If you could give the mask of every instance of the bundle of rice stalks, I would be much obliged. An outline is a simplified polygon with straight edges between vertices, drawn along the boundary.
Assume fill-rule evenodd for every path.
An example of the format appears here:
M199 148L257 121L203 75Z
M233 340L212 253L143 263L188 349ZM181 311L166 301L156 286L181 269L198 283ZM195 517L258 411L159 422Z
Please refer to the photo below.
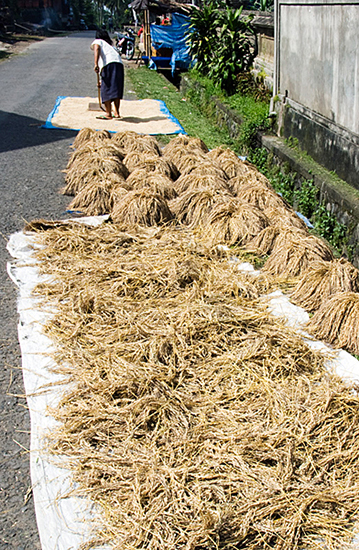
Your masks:
M309 332L317 338L325 341L337 348L343 348L354 354L359 354L359 294L355 292L339 292L330 297L322 303L320 307L309 321L306 326Z
M153 155L161 156L162 154L158 143L156 139L152 136L145 135L147 136L141 136L137 139L129 143L126 147L126 153L130 153L135 151L139 153L147 153Z
M296 228L283 228L277 237L270 256L264 264L263 271L272 275L297 276L301 275L309 266L312 263L319 260L329 261L333 259L333 255L330 249L321 239Z
M155 194L157 194L164 198L164 199L169 200L176 198L178 194L174 186L174 182L169 178L166 175L153 172L143 174L142 170L137 171L135 170L129 177L126 182L131 184L132 189L136 190L148 188L150 190ZM141 175L137 178L133 177L134 176Z
M82 211L86 216L96 216L110 213L113 205L111 190L113 189L113 185L109 182L105 180L100 182L95 180L94 182L86 184L79 192L69 205L69 209Z
M132 152L127 154L124 160L125 165L133 170L137 169L145 171L149 173L152 172L156 172L164 175L174 180L179 176L178 172L174 164L170 161L162 157L155 155L150 155L143 153Z
M246 162L242 160L231 150L227 149L215 159L222 169L223 168L229 178L240 176L244 176L250 172L257 172L255 167Z
M304 232L308 233L308 228L304 220L299 217L291 206L282 199L281 206L279 202L275 207L270 206L266 206L262 209L272 224L280 229L284 229L289 228L298 229Z
M192 169L189 173L193 175L206 176L204 175L212 176L228 181L228 178L224 170L214 161L205 160L200 162L198 166Z
M83 161L74 163L71 168L66 171L65 182L66 184L61 193L68 195L75 195L88 183L92 183L94 179L104 179L110 174L112 174L118 178L126 179L128 175L128 170L121 160L115 157L109 158L104 158L94 157L91 161L85 162Z
M245 247L247 251L252 252L260 256L264 256L269 254L272 252L276 239L281 231L277 226L269 225L263 229L252 239L247 242Z
M135 132L133 131L121 131L123 132L118 132L112 135L112 142L114 143L121 148L123 148L126 154L128 152L128 148L132 146L141 136Z
M113 222L126 227L132 227L138 225L147 226L160 225L168 222L172 220L173 216L165 199L159 195L157 195L147 189L129 191L123 198L115 202L111 215Z
M179 148L171 152L171 160L175 165L180 174L190 173L191 171L200 166L202 162L206 161L206 154L199 150L189 150L189 151ZM167 154L165 158L169 158Z
M184 135L180 134L173 138L163 149L163 154L168 157L172 159L172 153L176 150L182 149L182 151L189 150L199 150L205 153L208 153L208 149L204 141L199 138L191 137Z
M82 128L78 133L72 145L72 147L76 149L83 145L85 143L92 140L93 139L95 134L96 134L96 130L89 128Z
M215 204L204 226L204 230L206 237L213 244L225 243L229 245L237 244L244 244L251 239L260 233L269 223L266 217L260 209L237 198L232 198L221 204Z
M275 210L277 208L283 209L286 204L280 196L272 189L261 183L256 180L249 182L237 177L229 180L228 184L234 195L244 201L254 205L263 210L267 209L271 209ZM238 180L242 180L241 185L235 188L233 184L234 181L238 182Z
M141 152L134 149L130 152L127 153L124 159L124 163L130 173L137 169L142 162L146 160L152 160L153 163L157 159L160 157L158 155L154 155L149 152Z
M359 292L359 271L350 262L343 258L327 261L319 261L314 263L304 272L291 295L291 301L295 304L300 306L310 312L314 312L331 296L340 292Z
M174 185L176 190L179 195L185 192L190 189L199 189L197 188L209 189L226 192L227 194L230 193L230 190L226 179L212 175L199 174L200 170L198 169L188 174L184 174L179 177L176 181Z
M91 164L88 168L83 167L79 170L72 169L67 172L65 179L66 185L61 189L61 193L65 195L76 196L77 194L85 185L93 183L94 181L98 181L105 177L105 173L97 167L92 167Z
M171 208L177 219L181 222L186 224L191 227L199 227L205 225L210 214L215 205L228 201L231 197L231 195L222 191L217 191L210 189L190 189L173 201L171 201Z
M96 132L95 137L96 138L101 141L105 141L112 138L112 134L107 130L100 130Z
M223 154L225 151L229 150L229 148L221 145L209 151L207 155L210 158L214 160L217 160L219 156Z
M273 188L268 180L258 172L250 170L247 172L243 172L242 175L233 177L229 179L229 185L233 194L236 196L240 196L242 193L244 194L250 190L252 186L257 189L258 196L262 190L270 190L271 192L276 194ZM256 200L250 196L249 202L258 205Z
M114 158L122 161L124 158L123 150L111 142L105 143L91 140L86 142L80 147L73 152L68 162L66 169L70 169L74 165L92 162L96 159L102 160L109 158Z

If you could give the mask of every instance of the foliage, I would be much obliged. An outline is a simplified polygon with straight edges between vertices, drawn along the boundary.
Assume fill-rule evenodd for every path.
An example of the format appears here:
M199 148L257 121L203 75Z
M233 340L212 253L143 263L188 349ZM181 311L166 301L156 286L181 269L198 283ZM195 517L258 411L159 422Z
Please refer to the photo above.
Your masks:
M255 4L254 5L254 9L261 11L272 11L274 7L274 0L256 0Z
M214 49L218 39L217 31L218 19L218 9L222 4L222 0L210 0L206 2L201 9L196 9L192 10L189 40L189 46L192 57L197 60L197 69L202 73L206 73L207 69L211 62L213 55Z
M269 102L256 100L253 96L237 93L230 96L227 95L207 77L200 74L197 70L193 69L188 74L191 81L190 89L187 96L198 106L202 113L209 117L214 119L215 103L214 105L213 97L219 98L224 104L235 110L242 122L240 130L240 135L236 141L236 148L239 153L244 154L249 154L249 151L257 146L257 137L258 131L268 131L271 127L271 122L268 117L269 107Z
M237 93L244 95L250 96L258 101L262 101L269 102L272 95L270 91L264 84L264 78L260 76L255 77L251 71L246 71L237 75L236 89Z
M214 82L221 85L226 92L230 93L234 93L236 89L237 75L242 72L249 70L253 62L254 56L254 52L251 44L250 37L255 34L251 24L251 17L242 18L242 7L235 10L227 6L220 14L218 18L218 22L220 26L217 46L213 60L208 67L209 71L209 77L213 78Z
M301 184L300 189L296 189L293 194L294 196L294 200L298 209L302 214L308 218L311 218L315 210L318 203L317 199L318 195L318 189L312 180L304 180Z
M347 230L346 226L338 222L335 216L324 207L323 203L316 208L313 216L314 226L318 233L330 243L335 248L339 250L345 246L347 238Z
M189 46L192 57L196 58L198 71L203 74L208 74L215 84L220 85L227 93L233 93L236 87L237 75L241 72L249 70L252 63L254 53L251 44L251 37L255 34L251 24L251 17L242 17L242 7L234 10L226 4L225 0L211 0L200 10L193 10L190 27Z

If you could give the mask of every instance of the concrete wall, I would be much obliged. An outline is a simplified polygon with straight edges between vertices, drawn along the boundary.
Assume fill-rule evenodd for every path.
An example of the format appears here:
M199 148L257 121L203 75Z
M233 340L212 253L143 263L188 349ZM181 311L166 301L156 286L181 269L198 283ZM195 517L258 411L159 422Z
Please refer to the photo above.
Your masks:
M259 76L264 82L267 88L272 91L273 87L274 69L274 52L275 48L274 31L274 15L271 13L266 13L260 12L260 15L255 15L252 23L255 30L257 39L258 53L254 61L253 68L253 72L255 76Z
M279 111L279 134L285 137L296 137L299 143L312 157L330 170L335 170L337 174L358 189L359 186L359 0L276 0L275 13L275 60L274 95L278 101L275 109Z

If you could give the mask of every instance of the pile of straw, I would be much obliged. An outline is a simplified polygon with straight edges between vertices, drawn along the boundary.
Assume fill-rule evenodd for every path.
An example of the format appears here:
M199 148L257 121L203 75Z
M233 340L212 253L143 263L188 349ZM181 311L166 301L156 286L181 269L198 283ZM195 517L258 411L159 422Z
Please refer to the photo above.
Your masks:
M310 265L298 282L291 296L291 301L295 304L300 306L310 312L318 310L325 301L334 294L341 292L359 292L359 271L350 262L343 258L327 261L319 261Z
M333 254L329 247L319 238L309 234L299 229L289 227L287 228L282 228L276 239L271 253L264 265L263 270L267 273L277 276L277 275L298 276L302 274L313 262L320 260L329 261L333 259Z
M213 244L224 243L229 245L238 244L244 245L260 233L269 223L266 217L260 209L237 198L232 198L222 203L216 204L210 214L204 227L204 232Z
M153 136L147 136L149 135L141 136L143 135L137 137L137 139L128 143L125 148L127 154L135 151L139 153L145 153L153 155L162 156L161 150L157 141Z
M165 175L157 172L148 172L141 169L135 169L130 175L125 182L133 189L142 189L147 188L151 190L156 194L158 194L167 200L175 199L178 195L178 194L173 181Z
M134 145L138 140L140 137L140 135L133 131L121 131L123 132L118 132L112 135L112 142L114 143L121 148L123 148L125 152L128 152Z
M221 155L228 150L228 147L223 146L219 146L209 151L207 155L210 158L214 160L217 160L220 155Z
M228 201L232 196L228 193L208 188L192 188L171 202L171 209L178 221L192 227L199 227L206 224L209 217L215 205Z
M99 181L95 180L91 183L86 184L77 194L70 204L68 209L81 211L88 216L95 216L107 214L112 210L115 196L117 197L122 196L128 192L125 181L120 179L116 184L115 182L116 178L108 176Z
M66 184L62 191L63 194L70 195L76 195L86 184L91 184L96 180L105 178L110 174L115 174L125 180L128 175L128 170L122 161L123 157L122 151L112 144L106 145L88 142L74 152L70 159L67 167L65 180Z
M217 157L216 161L224 170L229 178L242 177L246 175L251 171L257 171L253 166L240 159L234 152L227 148L224 152Z
M338 292L324 301L307 324L307 328L310 333L319 339L324 340L337 348L346 348L350 353L359 354L359 293L355 292Z
M293 208L288 205L283 201L282 207L278 206L274 208L269 206L264 209L264 211L271 223L281 229L290 228L296 229L300 230L305 233L308 233L308 229L306 224L296 213Z
M97 131L93 129L89 128L82 128L78 133L73 143L72 147L76 149L80 147L84 144L88 142L105 141L111 139L111 133L106 130Z
M182 149L182 151L191 151L189 150L201 151L204 153L208 153L208 149L205 143L199 138L192 137L180 134L173 138L163 149L163 154L168 157L171 158L173 152Z
M171 150L171 160L175 165L180 175L181 174L187 174L196 168L200 167L202 163L206 161L206 157L205 153L200 150L183 150L183 148L179 148L176 150ZM165 158L169 158L169 154L165 154Z
M138 225L147 226L160 225L168 222L172 220L173 216L169 208L166 200L160 195L155 193L149 189L144 188L138 190L128 191L125 196L121 196L114 203L111 215L112 221L125 227L132 227Z
M270 254L272 251L277 238L280 232L280 230L277 226L269 225L262 229L259 233L246 243L246 250L250 251L260 256L264 256Z
M74 224L67 227L55 227L37 235L44 248L37 253L42 272L51 275L36 291L59 310L56 318L46 324L46 333L57 342L57 371L71 382L58 408L53 413L60 424L50 437L51 452L61 455L72 470L77 493L93 499L101 511L91 542L83 547L107 544L114 548L150 550L225 548L293 550L318 547L319 543L332 550L351 541L359 507L359 399L357 391L326 371L321 354L311 350L299 335L269 314L262 301L257 300L256 282L238 274L226 255L219 257L199 241L195 231L173 227L127 233L110 224L93 229Z
M175 188L178 194L184 193L190 189L206 188L219 191L222 191L228 194L230 191L227 181L224 177L218 177L218 175L206 174L202 174L200 169L197 169L188 174L184 174L177 179L175 183Z
M156 155L151 155L144 153L131 152L127 154L124 160L124 164L128 167L129 173L136 169L142 170L148 172L156 172L164 175L174 180L178 177L178 172L174 164L170 161L164 157L160 157Z

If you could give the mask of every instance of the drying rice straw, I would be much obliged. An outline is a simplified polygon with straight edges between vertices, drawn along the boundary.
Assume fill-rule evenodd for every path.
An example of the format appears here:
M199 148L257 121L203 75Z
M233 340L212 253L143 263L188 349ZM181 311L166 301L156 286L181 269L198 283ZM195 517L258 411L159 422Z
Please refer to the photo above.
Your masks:
M208 153L208 149L205 143L199 138L192 137L180 134L172 139L163 149L163 154L169 158L172 158L172 153L176 150L182 149L182 151L188 151L193 150L197 151L199 150L205 153Z
M264 265L263 270L268 273L274 275L299 276L315 261L322 260L328 261L333 259L333 255L330 249L322 240L299 229L287 228L283 228L275 241L271 254Z
M215 204L230 200L231 195L222 191L218 191L207 188L199 188L197 189L190 189L171 202L171 209L176 216L177 220L190 226L191 227L197 227L205 225L212 210Z
M148 172L141 170L134 170L126 181L127 184L131 185L132 189L142 189L146 188L151 189L153 193L158 194L167 200L175 199L178 195L177 191L172 180L163 174L155 172Z
M319 261L309 265L308 269L304 272L291 295L291 301L310 312L316 311L331 296L339 292L359 292L359 271L350 262L343 258L327 261Z
M359 294L356 292L339 292L322 301L321 305L307 324L308 331L314 336L331 344L337 348L344 348L350 352L355 354L359 354Z
M182 194L190 189L207 188L220 191L224 191L226 194L231 193L226 179L215 175L201 174L199 169L188 174L184 174L177 179L175 183L175 188L178 194Z
M204 232L213 244L220 243L224 243L231 245L237 243L242 245L259 234L269 223L266 217L260 209L237 198L232 198L223 203L216 204L208 217L204 227Z
M173 217L166 200L158 194L154 194L151 190L147 189L136 190L130 191L125 195L115 202L111 215L112 220L116 223L124 227L132 227L138 224L146 226L159 225L171 221Z
M59 406L53 413L60 426L51 434L51 452L65 457L77 486L76 493L91 498L101 509L98 527L90 543L128 549L164 550L214 547L227 548L293 550L317 547L319 539L330 550L350 542L359 504L359 401L356 391L325 371L322 355L310 350L299 335L269 315L263 303L256 300L256 289L247 284L228 257L215 257L189 229L164 228L151 232L124 233L109 224L101 228L57 227L40 235L44 248L38 252L43 272L54 275L37 290L59 308L58 316L45 327L48 335L58 343L57 370L71 382Z

